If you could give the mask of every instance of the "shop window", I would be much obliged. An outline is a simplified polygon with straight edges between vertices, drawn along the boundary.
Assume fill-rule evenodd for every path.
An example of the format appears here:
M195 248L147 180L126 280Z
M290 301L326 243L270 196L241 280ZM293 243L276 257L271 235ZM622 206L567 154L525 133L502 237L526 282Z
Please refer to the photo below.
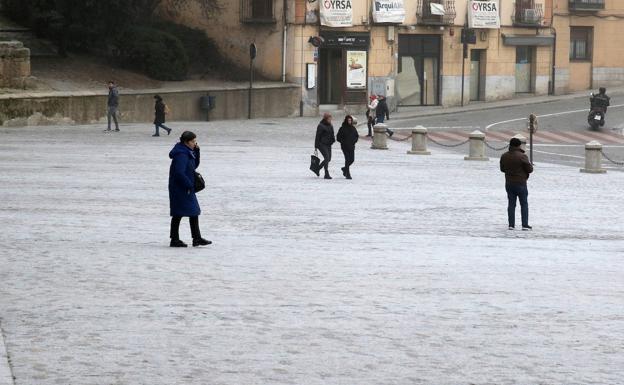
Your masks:
M582 27L572 27L570 33L570 60L584 61L591 60L592 44L592 28Z
M245 23L275 23L273 8L273 0L241 0L241 20Z

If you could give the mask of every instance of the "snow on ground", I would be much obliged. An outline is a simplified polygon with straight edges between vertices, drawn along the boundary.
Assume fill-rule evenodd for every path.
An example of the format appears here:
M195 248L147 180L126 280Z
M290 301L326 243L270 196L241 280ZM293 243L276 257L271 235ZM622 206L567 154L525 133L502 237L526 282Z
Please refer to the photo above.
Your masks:
M340 177L342 153L335 147L331 181L316 178L308 169L316 121L308 118L270 121L175 123L173 135L152 139L150 125L124 125L121 133L103 134L101 126L14 128L0 128L0 320L17 385L44 384L615 384L624 382L624 227L622 223L624 174L586 175L573 168L538 163L529 184L532 232L506 230L506 196L497 158L487 162L466 162L461 155L434 148L432 157L406 155L409 144L392 142L388 151L370 150L368 141L359 141L351 182ZM168 247L168 153L183 128L197 131L202 149L201 170L209 187L198 195L204 212L199 221L205 237L215 242L207 248L172 249ZM186 219L181 226L183 239L191 241Z

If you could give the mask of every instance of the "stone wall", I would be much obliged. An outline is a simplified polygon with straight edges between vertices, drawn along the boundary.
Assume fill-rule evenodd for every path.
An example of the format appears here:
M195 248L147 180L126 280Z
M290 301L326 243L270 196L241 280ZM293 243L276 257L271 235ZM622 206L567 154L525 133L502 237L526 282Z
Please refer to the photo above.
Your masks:
M30 50L24 47L22 43L18 41L0 41L0 88L17 88L24 89L31 72L30 63Z
M197 121L247 118L248 90L241 87L226 89L167 91L160 90L137 92L125 92L121 89L120 98L120 113L121 123L151 123L154 119L154 101L153 96L157 93L162 96L165 102L170 107L171 112L167 119L173 121ZM65 93L57 92L45 94L0 95L0 124L6 126L92 124L106 122L106 113L107 93L83 92ZM290 117L299 114L299 85L277 83L279 84L253 89L252 118ZM212 111L206 112L200 108L200 98L205 95L216 96L216 106Z

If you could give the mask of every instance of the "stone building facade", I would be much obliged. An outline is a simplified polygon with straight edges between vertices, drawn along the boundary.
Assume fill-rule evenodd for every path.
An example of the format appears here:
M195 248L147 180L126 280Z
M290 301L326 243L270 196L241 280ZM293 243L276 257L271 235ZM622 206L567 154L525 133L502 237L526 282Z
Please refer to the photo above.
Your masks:
M216 40L223 52L245 67L249 62L249 44L253 42L259 48L255 68L267 78L297 83L301 88L301 114L317 114L320 108L343 108L354 112L363 108L370 94L385 94L392 107L437 105L455 106L476 101L490 101L512 98L519 94L563 93L624 81L624 55L618 55L624 45L618 43L617 27L624 22L624 1L614 0L237 0L225 3L219 16L208 20L198 16L201 12L191 9L182 13L177 21L204 30ZM462 35L468 43L464 47Z
M17 88L21 89L25 88L31 73L30 60L30 50L24 47L22 43L18 41L0 41L0 88Z

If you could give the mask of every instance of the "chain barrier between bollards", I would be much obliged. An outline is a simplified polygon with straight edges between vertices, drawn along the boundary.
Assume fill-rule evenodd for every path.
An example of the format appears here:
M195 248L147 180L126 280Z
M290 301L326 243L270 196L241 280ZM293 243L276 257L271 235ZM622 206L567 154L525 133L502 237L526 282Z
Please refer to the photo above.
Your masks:
M616 161L612 159L602 150L601 151L601 152L605 159L606 159L613 164L619 166L624 166L624 161Z
M439 145L439 146L451 148L456 147L458 147L466 144L469 143L470 139L468 139L462 142L455 144L445 144L438 141L432 138L431 136L427 135L428 140L435 144Z
M406 141L413 137L413 134L410 134L410 135L404 138L396 138L393 136L394 137L389 137L389 139L394 141L401 142Z
M495 151L503 151L507 149L508 149L509 145L506 145L502 147L498 147L498 148L491 145L490 145L488 141L484 141L484 142L486 146L487 147Z

